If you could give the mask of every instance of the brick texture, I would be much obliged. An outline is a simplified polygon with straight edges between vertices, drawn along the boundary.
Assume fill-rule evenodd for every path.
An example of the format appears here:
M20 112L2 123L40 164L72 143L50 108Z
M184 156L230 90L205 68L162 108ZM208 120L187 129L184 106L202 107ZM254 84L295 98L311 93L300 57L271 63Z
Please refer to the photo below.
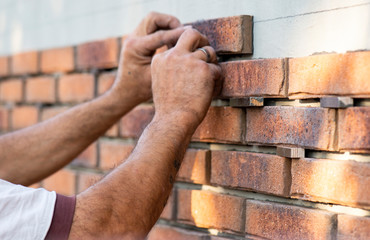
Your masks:
M243 222L242 216L244 209L244 201L242 198L231 196L218 194L205 191L193 190L178 189L178 205L177 220L181 222L192 224L199 227L212 228L228 231L242 232L244 223Z
M76 178L76 174L70 170L62 169L44 180L43 183L43 187L48 190L52 191L56 191L58 193L66 195L74 195L75 193Z
M245 114L242 109L227 107L211 107L208 111L207 115L194 134L192 140L195 141L215 142L234 143L239 143L243 141L244 123Z
M103 174L99 173L89 172L81 172L79 173L78 174L78 179L77 183L78 185L77 190L77 194L82 192L99 181L103 178Z
M37 107L33 106L18 106L20 107L15 107L12 111L12 118L11 116L12 122L12 129L14 130L24 128L32 125L37 123L38 121L38 113L39 111Z
M73 47L65 47L63 48L59 48L46 50L41 52L41 71L44 73L65 72L69 72L74 70L74 51Z
M222 91L220 97L223 98L237 97L256 96L282 97L286 96L286 87L285 66L286 64L284 59L264 59L262 60L255 60L233 61L219 64L221 65L224 78Z
M94 77L92 74L88 74L73 74L62 76L59 80L58 94L60 102L80 102L92 99L94 96Z
M0 77L5 76L6 76L10 75L9 70L9 58L7 57L0 57Z
M41 112L41 121L44 121L51 118L68 110L70 108L68 107L63 107L65 106L59 107L59 106L57 107L51 107L43 108Z
M171 193L163 210L161 214L160 218L170 220L174 219L173 218L173 217L175 210L174 208L176 203L175 204L175 199L174 195L177 193L173 192L176 190L174 188Z
M351 108L338 110L339 119L338 122L338 133L339 138L338 142L340 150L348 150L356 152L370 152L370 107L355 107Z
M177 180L182 181L201 184L209 184L210 158L210 153L208 150L204 150L188 149L185 155L177 176Z
M0 99L1 101L12 102L21 102L23 99L23 83L22 79L18 78L13 78L8 80L0 82Z
M156 225L150 232L147 238L147 240L161 240L165 239L178 240L206 240L205 236L208 236L204 233L200 233L193 231L177 228L166 226Z
M370 164L350 161L315 159L310 159L309 158L292 161L292 182L291 193L292 197L313 201L328 202L370 208L370 191L369 187L370 181Z
M286 106L276 107L273 106L260 109L247 109L247 119L246 123L247 127L246 141L251 143L266 144L286 144L304 147L311 149L317 149L330 150L334 149L335 112L333 109L297 107L284 107Z
M212 168L211 173L211 183L217 185L228 187L239 188L259 192L283 196L289 196L290 184L291 183L290 168L291 163L289 159L273 155L256 153L244 152L216 151L212 151L212 159L211 164Z
M368 78L370 74L370 68L369 64L370 60L370 51L364 52L357 52L342 54L335 54L319 55L307 57L291 59L289 61L289 96L292 98L311 98L326 95L339 95L370 96L370 82Z
M29 78L26 82L26 101L31 102L39 102L52 103L56 101L56 92L55 88L56 86L56 82L54 78L53 77L45 76L40 76L42 77Z
M0 132L5 132L9 130L9 110L5 107L0 106Z
M11 64L12 74L16 75L25 74L34 74L38 73L38 53L37 51L34 51L30 52L20 53L12 56Z
M110 73L105 73L100 75L98 79L98 95L101 95L110 89L114 82L116 76L116 72L108 72Z
M252 53L253 49L252 38L252 29L253 21L251 16L238 16L230 17L199 21L191 24L193 27L198 30L202 33L207 36L210 44L216 51L219 54L251 53Z
M75 165L79 165L87 167L96 167L97 165L97 151L98 146L96 142L94 142L89 146L78 156L74 159L73 164Z
M134 148L134 144L128 144L124 142L120 141L105 140L101 140L99 144L100 146L100 168L107 170L111 169L117 166L121 163L127 158L128 158Z
M262 202L251 200L246 200L246 220L245 227L246 233L270 239L335 239L335 215L321 210L317 210L293 206L285 205L274 203Z
M363 240L370 239L370 218L368 217L361 217L346 215L339 214L338 217L338 232L337 239L340 240L347 240L354 239Z
M119 51L118 46L118 39L114 38L104 40L91 42L80 45L77 48L77 66L79 69L98 68L112 68L117 67L118 63L118 55Z
M130 138L136 138L140 137L141 134L145 128L150 122L152 119L154 115L154 107L150 106L144 106L142 105L135 108L121 119L120 126L120 136Z

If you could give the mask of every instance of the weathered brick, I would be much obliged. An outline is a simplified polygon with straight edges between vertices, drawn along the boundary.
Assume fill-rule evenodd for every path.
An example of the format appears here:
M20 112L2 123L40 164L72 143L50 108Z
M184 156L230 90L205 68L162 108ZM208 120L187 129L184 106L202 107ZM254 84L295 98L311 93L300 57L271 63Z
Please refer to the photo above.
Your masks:
M250 234L270 239L335 239L335 214L329 213L321 210L311 209L275 203L263 202L252 200L246 200L246 216L245 231Z
M194 134L191 140L198 141L214 142L235 143L239 143L243 141L244 123L245 114L243 110L239 108L223 107L211 107L208 111L207 115Z
M252 16L242 15L244 16L237 16L206 20L195 22L191 24L192 26L203 34L207 36L210 44L216 51L219 54L253 53L253 45L252 43L253 39L252 32L253 20Z
M240 232L243 231L243 222L244 200L239 197L218 194L205 191L195 190L178 189L177 221L192 224L199 227L220 229L220 230Z
M273 155L257 153L228 151L212 151L211 172L211 183L222 186L240 188L258 192L266 193L283 196L289 196L290 185L291 181L290 170L291 162L289 159Z
M77 190L77 194L82 192L99 181L103 178L103 174L99 173L87 172L80 172L78 173L78 177L77 186L78 184Z
M253 60L233 61L219 64L221 65L224 78L223 83L222 91L220 95L221 98L240 97L254 96L285 97L286 95L286 88L285 66L286 64L284 59L262 59L258 60Z
M38 73L38 53L37 51L34 51L30 52L26 52L13 55L11 60L11 64L12 74L16 75L25 74L33 74Z
M150 232L147 238L147 240L161 240L165 239L178 240L205 240L205 238L204 238L207 234L183 229L177 228L170 226L155 225L153 228Z
M110 72L108 73L104 73L99 76L98 81L98 95L101 95L110 89L114 82L116 77L116 72Z
M70 108L65 106L59 107L59 106L57 107L51 107L43 108L41 112L41 121L44 121L51 118L68 110Z
M96 167L97 165L97 143L95 142L90 145L78 156L74 159L72 163L75 165L81 165L87 167Z
M100 148L100 168L106 170L112 169L113 168L117 166L121 163L127 158L128 158L132 151L134 147L134 145L133 144L129 144L122 141L114 140L100 140L99 144Z
M177 181L182 181L201 184L209 184L210 158L210 154L209 150L193 149L188 149L185 155L177 176Z
M0 77L2 76L6 76L10 75L9 68L9 57L0 57Z
M175 204L174 200L175 201L174 195L176 190L174 188L171 193L163 210L161 214L160 218L170 220L174 219L173 218Z
M300 58L294 58L289 60L289 97L294 98L312 98L324 95L341 95L370 96L370 82L368 77L370 74L370 68L369 64L370 60L370 51L364 52L356 52L341 54L334 54L318 55Z
M62 47L64 48L59 48L46 50L41 52L41 71L45 73L62 72L69 72L74 70L74 51L73 47Z
M145 128L150 122L152 119L154 115L154 107L150 106L144 106L142 105L135 108L121 119L120 126L120 136L125 137L132 138L136 138L140 137L141 134Z
M77 66L79 69L96 68L113 68L118 66L118 55L119 51L118 46L118 40L115 38L111 38L105 40L90 42L77 46Z
M60 194L67 195L73 195L75 194L76 174L70 170L62 169L44 180L43 183L43 187L48 190L53 191L55 191Z
M18 78L13 78L8 80L0 82L0 101L13 102L21 102L23 99L23 83L22 79Z
M62 76L59 80L58 94L60 102L80 102L92 99L94 96L94 77L92 74L88 74L73 74Z
M348 240L352 239L363 240L370 239L370 218L368 217L360 217L340 214L338 216L338 232L337 239L340 240Z
M9 130L9 111L6 107L0 106L0 132L5 132Z
M339 118L338 123L338 139L339 150L348 150L356 152L370 152L370 107L354 107L350 108L338 110L338 114Z
M337 203L346 205L359 206L370 208L370 188L368 187L370 184L370 164L351 161L315 159L306 158L292 161L292 180L291 193L292 197L314 201Z
M37 123L38 121L38 108L34 106L18 106L20 107L15 107L12 111L12 118L11 116L12 122L12 129L14 130L24 128L32 125Z
M46 76L42 76L40 77L28 78L26 82L26 101L31 102L39 102L52 103L56 101L56 93L55 89L56 85L55 79L52 77Z
M313 149L333 150L335 123L335 110L331 109L303 107L277 106L270 106L259 109L247 109L246 132L246 141L250 143L267 144L271 145L280 144L286 144Z

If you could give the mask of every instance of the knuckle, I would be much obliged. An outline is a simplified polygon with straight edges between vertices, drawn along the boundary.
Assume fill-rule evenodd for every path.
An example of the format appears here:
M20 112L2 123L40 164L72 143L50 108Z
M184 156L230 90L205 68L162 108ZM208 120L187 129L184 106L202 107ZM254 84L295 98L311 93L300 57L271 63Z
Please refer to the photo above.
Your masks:
M151 19L157 16L158 14L158 12L152 11L148 13L147 16L148 19Z
M130 49L134 47L136 43L136 40L134 38L130 37L128 37L128 38L124 40L124 48L126 49Z

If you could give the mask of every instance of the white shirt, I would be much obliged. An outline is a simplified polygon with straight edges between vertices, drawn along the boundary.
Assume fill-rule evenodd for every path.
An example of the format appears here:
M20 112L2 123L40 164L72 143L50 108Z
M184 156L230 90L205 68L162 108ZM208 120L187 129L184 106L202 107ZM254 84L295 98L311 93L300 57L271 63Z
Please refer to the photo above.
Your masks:
M53 216L56 197L56 192L51 192L41 188L37 189L29 188L20 185L16 185L0 179L0 239L5 240L11 239L18 240L22 239L23 240L31 239L33 240L44 239L49 229Z

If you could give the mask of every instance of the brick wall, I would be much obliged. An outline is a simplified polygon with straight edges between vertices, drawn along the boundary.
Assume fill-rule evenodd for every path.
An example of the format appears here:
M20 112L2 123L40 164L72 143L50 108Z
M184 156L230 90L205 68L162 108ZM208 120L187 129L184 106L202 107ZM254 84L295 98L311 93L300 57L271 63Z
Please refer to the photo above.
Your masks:
M194 23L195 27L207 35L219 55L225 79L222 92L213 102L208 114L194 135L177 178L174 188L160 219L148 239L263 239L370 239L370 51L349 52L342 54L320 54L298 58L268 59L252 59L252 19L246 15ZM65 111L76 104L92 99L104 93L114 81L122 38L112 38L69 47L39 51L35 51L0 57L0 132L5 133L20 129L45 120ZM76 194L87 188L127 158L144 128L150 121L154 112L153 104L149 102L139 106L109 129L106 134L90 146L68 166L33 187L41 187L69 195Z

